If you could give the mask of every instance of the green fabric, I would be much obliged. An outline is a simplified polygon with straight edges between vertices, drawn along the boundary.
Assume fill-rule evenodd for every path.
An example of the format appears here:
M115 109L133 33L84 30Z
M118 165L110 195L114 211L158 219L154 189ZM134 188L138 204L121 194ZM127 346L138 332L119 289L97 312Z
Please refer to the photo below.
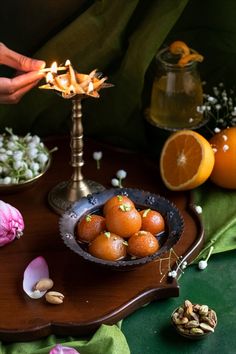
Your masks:
M110 326L106 325L102 325L92 337L91 339L79 339L72 337L64 338L60 338L52 335L44 339L32 342L24 343L20 343L8 344L4 345L0 343L0 354L48 354L52 347L60 343L61 345L71 347L77 350L81 354L131 354L126 340L124 336L118 326L114 325Z
M156 301L143 308L140 309L123 321L122 329L127 339L132 354L213 354L234 354L236 346L236 309L235 304L236 284L235 280L236 258L236 251L232 251L214 255L210 258L208 266L204 271L200 271L196 265L188 267L179 282L180 286L180 297ZM195 341L186 339L177 334L170 324L170 317L175 308L182 304L187 298L193 303L206 304L217 312L218 323L214 333L210 335L205 339Z
M196 263L200 258L205 258L211 246L214 247L213 253L217 253L231 250L236 248L236 191L223 189L215 186L209 182L203 185L194 191L194 198L195 204L202 207L202 216L201 214L205 232L205 242L204 247L195 261Z

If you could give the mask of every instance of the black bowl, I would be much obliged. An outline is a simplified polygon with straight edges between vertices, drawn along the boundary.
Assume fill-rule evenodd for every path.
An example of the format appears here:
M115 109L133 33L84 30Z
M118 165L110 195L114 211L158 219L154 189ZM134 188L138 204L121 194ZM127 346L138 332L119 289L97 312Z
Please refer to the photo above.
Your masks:
M74 203L70 209L61 216L59 223L59 227L61 236L66 246L67 246L85 260L94 264L117 270L129 270L148 263L159 258L173 247L180 238L183 232L184 222L182 217L178 209L173 203L161 196L148 192L137 189L125 188L114 188L97 193L91 194ZM78 242L75 235L75 228L78 221L87 214L97 213L101 213L104 203L115 195L127 195L134 203L138 210L150 208L161 213L165 220L165 230L162 234L156 235L161 246L157 252L149 256L135 259L128 257L124 259L116 261L110 261L99 259L91 255L86 249L86 244Z

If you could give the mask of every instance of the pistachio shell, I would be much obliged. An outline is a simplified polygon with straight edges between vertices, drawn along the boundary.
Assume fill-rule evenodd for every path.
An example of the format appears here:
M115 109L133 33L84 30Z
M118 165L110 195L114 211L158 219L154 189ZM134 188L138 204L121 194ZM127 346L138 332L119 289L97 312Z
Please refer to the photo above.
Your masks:
M40 292L45 291L46 291L52 288L54 284L52 280L49 278L43 278L41 279L36 283L34 288L35 290L39 290Z
M49 291L51 292L47 292L45 296L47 302L51 303L52 304L62 304L64 299L64 295L61 293L54 291Z

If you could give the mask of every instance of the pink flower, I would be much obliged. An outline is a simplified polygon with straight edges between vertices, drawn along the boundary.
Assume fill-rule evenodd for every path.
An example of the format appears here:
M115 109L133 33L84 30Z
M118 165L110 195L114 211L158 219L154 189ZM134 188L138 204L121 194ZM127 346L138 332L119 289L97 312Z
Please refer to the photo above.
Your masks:
M18 238L23 235L24 223L23 218L20 212L14 207L9 204L4 202L0 199L0 247L14 240L16 236Z
M79 352L74 349L69 347L65 347L59 344L58 344L50 350L49 354L79 354Z

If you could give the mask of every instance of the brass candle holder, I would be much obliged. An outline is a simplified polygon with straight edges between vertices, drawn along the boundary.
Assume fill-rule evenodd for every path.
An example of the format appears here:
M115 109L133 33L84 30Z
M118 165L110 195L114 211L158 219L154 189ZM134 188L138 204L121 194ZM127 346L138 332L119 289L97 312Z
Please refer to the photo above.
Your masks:
M61 182L57 185L49 192L48 199L49 204L57 213L61 215L72 206L73 203L83 197L89 194L102 191L105 189L102 185L94 181L83 178L82 167L84 165L83 154L83 136L82 113L82 99L89 96L94 97L99 97L98 91L102 88L106 87L110 87L113 85L105 83L106 77L101 78L95 69L88 75L77 73L73 68L68 59L63 67L57 67L56 63L52 64L51 68L42 69L46 73L46 78L47 84L39 87L43 89L49 89L57 91L63 98L72 100L72 124L70 141L71 155L71 159L70 163L73 169L73 172L70 180ZM62 70L64 73L58 75Z

